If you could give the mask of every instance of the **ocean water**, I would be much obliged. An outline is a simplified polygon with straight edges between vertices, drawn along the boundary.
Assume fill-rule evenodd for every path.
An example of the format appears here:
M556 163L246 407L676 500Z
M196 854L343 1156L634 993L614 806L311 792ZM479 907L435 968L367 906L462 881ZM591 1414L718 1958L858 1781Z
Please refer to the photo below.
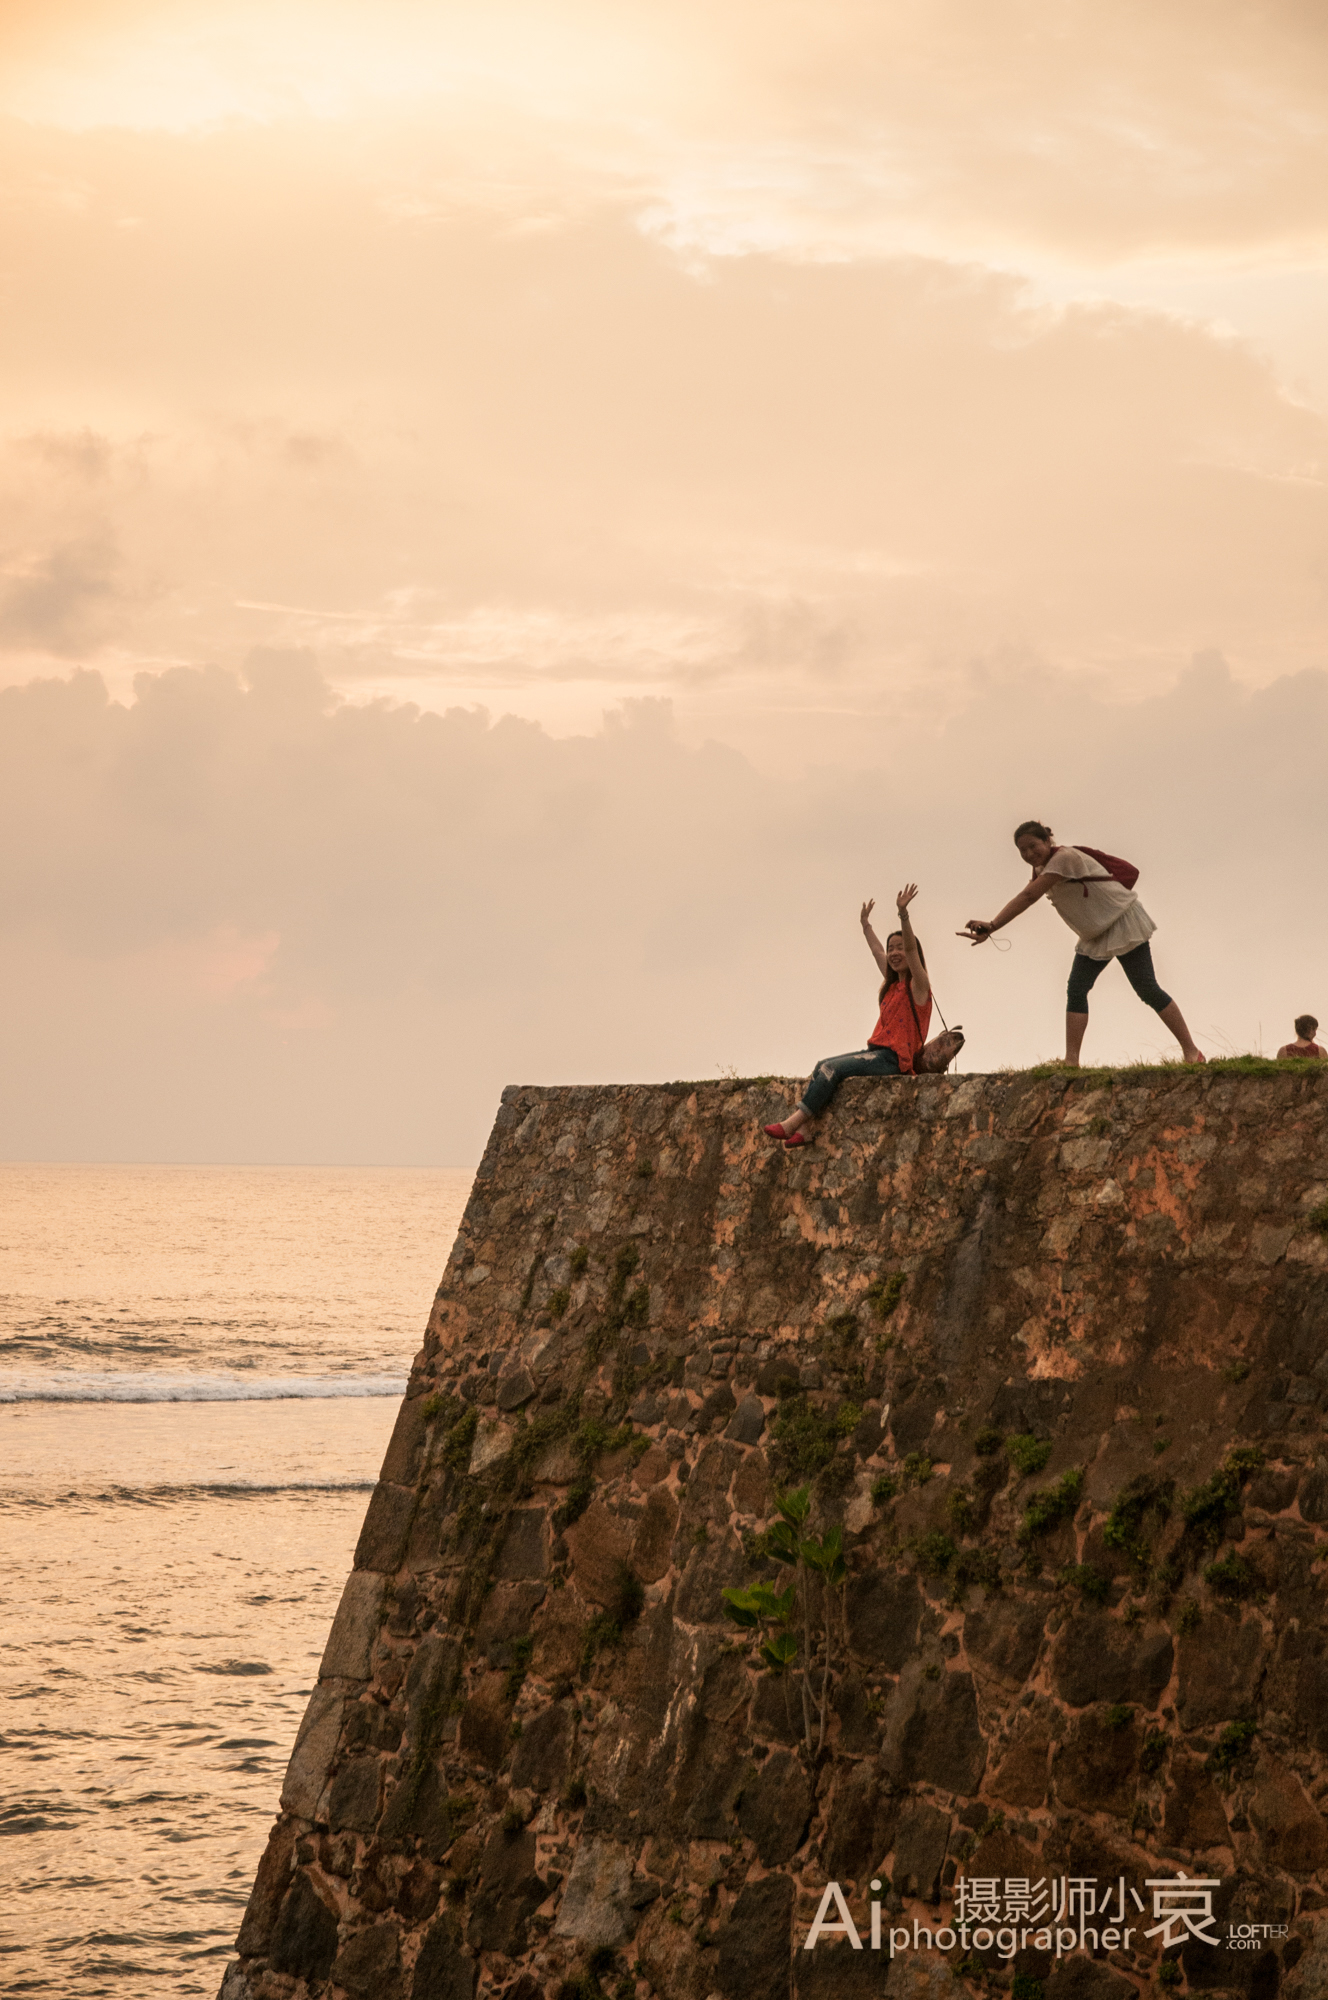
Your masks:
M0 1165L0 1767L0 1994L213 1999L275 1810L279 1785L410 1365L470 1187L465 1170Z

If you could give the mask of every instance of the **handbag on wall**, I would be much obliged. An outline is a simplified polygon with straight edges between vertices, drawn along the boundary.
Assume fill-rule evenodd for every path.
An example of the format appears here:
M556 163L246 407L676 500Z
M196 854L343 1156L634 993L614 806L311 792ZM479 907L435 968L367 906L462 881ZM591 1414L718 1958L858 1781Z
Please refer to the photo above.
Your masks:
M965 1038L961 1025L951 1029L946 1024L933 990L933 1002L942 1021L943 1033L924 1043L914 1059L913 1068L915 1074L942 1074L965 1046ZM920 1018L909 987L908 996L918 1034L922 1034Z

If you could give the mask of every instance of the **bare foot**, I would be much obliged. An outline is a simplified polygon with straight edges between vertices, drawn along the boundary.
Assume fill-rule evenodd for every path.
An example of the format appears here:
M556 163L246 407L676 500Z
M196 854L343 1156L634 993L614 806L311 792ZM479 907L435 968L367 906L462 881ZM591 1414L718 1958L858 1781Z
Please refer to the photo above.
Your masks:
M1188 1064L1202 1064L1206 1062L1206 1056L1194 1045L1192 1044L1182 1049L1182 1060Z
M1071 1068L1077 1068L1081 1066L1077 1060L1072 1059L1067 1057L1049 1059L1049 1066L1057 1066Z

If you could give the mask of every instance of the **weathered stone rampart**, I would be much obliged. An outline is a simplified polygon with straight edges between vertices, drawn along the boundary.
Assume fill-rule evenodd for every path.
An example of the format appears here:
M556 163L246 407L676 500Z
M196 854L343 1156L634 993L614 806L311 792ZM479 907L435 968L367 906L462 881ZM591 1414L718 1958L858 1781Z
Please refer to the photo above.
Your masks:
M1328 1074L1300 1072L850 1082L818 1146L786 1154L759 1133L787 1094L760 1084L507 1090L366 1518L223 1994L226 2000L469 2000L476 1991L547 2000L760 2000L1017 1985L1016 1999L1119 2000L1156 1985L1315 2000L1328 1994L1328 1654L1323 1562L1328 1549L1328 1237L1314 1219L1328 1197ZM984 1881L1063 1901L1076 1880L1124 1895L1130 1940L1055 1954L1032 1909L1012 1958L979 1927L963 1949L926 1949ZM1152 1879L1210 1877L1218 1944L1150 1938ZM771 1558L776 1493L804 1487L812 1567ZM864 1939L800 1948L830 1880L839 1882ZM722 1593L798 1589L790 1624L736 1625ZM869 1948L871 1881L888 1944ZM782 1675L760 1657L797 1643ZM909 1929L910 1946L888 1959L890 1929Z

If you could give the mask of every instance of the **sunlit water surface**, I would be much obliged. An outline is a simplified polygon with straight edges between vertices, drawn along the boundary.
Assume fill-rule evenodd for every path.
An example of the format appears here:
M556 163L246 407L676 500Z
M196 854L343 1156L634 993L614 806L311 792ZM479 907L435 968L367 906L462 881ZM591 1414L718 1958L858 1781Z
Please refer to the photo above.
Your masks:
M139 2000L214 1995L276 1805L279 1784L410 1364L470 1186L462 1170L0 1166L0 1540L5 1610L0 1626L0 1992Z

